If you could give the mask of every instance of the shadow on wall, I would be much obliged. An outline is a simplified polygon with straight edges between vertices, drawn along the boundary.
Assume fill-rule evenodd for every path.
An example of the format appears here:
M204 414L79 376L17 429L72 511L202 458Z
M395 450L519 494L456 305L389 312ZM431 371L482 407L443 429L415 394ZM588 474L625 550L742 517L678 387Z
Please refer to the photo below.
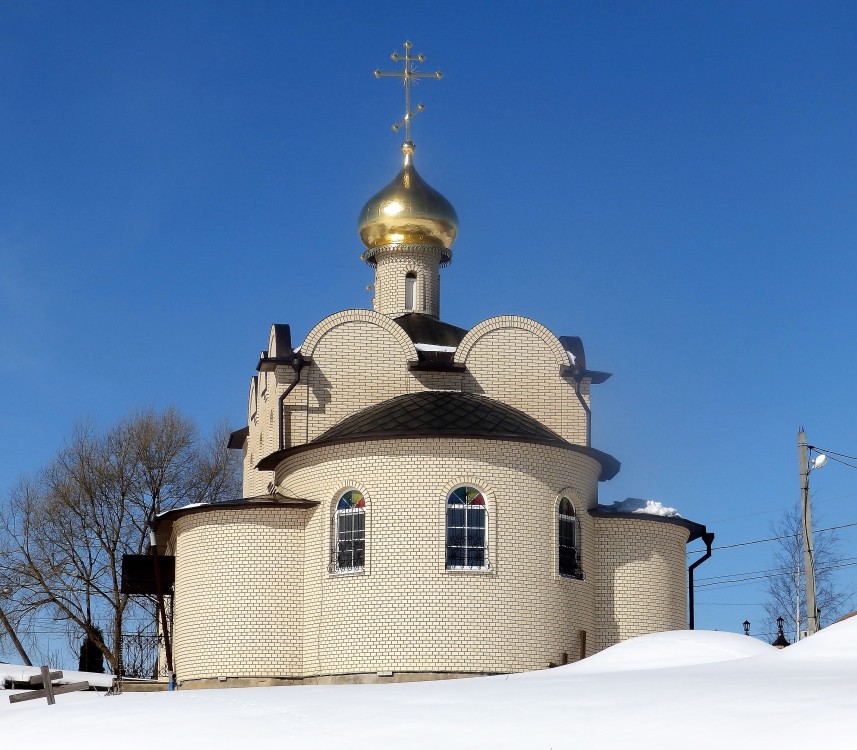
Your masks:
M286 438L285 443L286 448L309 441L310 419L311 414L324 414L332 399L332 386L329 380L317 365L305 367L301 383L309 392L305 391L298 386L297 393L306 394L302 402L283 403L283 431Z
M687 532L683 528L633 519L597 521L600 557L596 580L596 602L597 622L595 652L630 638L649 633L684 628L686 611L684 580L684 549Z

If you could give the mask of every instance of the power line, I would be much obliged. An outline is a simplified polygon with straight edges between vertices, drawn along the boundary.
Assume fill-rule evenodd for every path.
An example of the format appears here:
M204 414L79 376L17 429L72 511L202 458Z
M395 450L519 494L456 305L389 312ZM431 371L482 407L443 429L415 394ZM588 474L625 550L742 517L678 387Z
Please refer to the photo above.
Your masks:
M825 454L829 460L831 460L851 468L857 469L857 466L834 456Z
M798 570L778 568L768 569L749 571L743 571L707 577L698 578L697 581L708 581L720 578L728 578L733 576L754 575L758 574L762 575L771 574L799 574ZM831 563L831 565L849 562L853 561L857 563L857 557L846 557L837 559L835 563ZM825 566L825 569L830 566Z
M822 448L815 446L807 446L810 450L814 450L820 453L827 455L834 455L853 460L857 460L857 456L854 456Z
M747 541L735 544L712 547L712 550L719 550L730 549L762 543L800 537L800 533L773 537ZM815 533L819 533L857 526L857 522L843 524L815 530ZM693 554L700 554L707 551L699 548L699 550L691 550L687 552L688 555Z
M764 579L777 576L794 575L794 571L784 571L782 572L772 572L765 575L755 575L742 578L730 579L700 584L696 588L710 587L729 584L738 584L755 580ZM819 569L823 571L847 567L857 566L857 562L850 562L846 563L836 564L825 566Z

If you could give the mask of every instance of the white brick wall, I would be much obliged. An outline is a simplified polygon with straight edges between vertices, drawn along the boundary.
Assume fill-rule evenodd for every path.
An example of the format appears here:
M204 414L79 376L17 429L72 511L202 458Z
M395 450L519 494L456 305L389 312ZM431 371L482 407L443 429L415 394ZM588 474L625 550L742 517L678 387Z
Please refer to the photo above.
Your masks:
M686 543L690 532L683 526L647 519L643 515L633 519L595 517L595 529L598 537L599 563L596 567L596 613L597 625L595 650L600 650L628 638L652 632L684 629L686 625Z
M594 573L596 546L593 521L583 510L595 504L598 463L585 456L555 447L500 441L422 439L328 446L295 454L276 473L284 494L322 501L316 509L209 510L180 518L174 526L177 561L175 641L176 667L181 680L239 676L309 677L386 671L479 673L533 670L578 654L580 630L594 634ZM490 568L486 571L448 571L445 567L445 504L448 491L464 482L483 489L488 505ZM344 489L358 487L366 496L366 564L363 573L335 574L329 569L334 501ZM584 581L562 578L557 574L556 503L561 490L570 487L577 493L582 526Z

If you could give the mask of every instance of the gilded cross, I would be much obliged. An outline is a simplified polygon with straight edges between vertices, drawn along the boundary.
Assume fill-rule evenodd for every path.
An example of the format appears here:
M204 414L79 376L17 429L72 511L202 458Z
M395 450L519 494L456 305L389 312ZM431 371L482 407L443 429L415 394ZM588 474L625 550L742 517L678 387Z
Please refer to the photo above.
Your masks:
M392 125L392 131L397 132L404 123L406 134L406 141L410 142L410 123L412 116L425 109L425 105L421 103L412 111L411 106L411 83L416 83L416 79L427 78L441 79L444 75L439 71L432 73L420 73L415 70L414 63L421 63L425 61L425 55L422 54L411 56L412 43L406 40L403 45L405 51L404 56L394 52L391 56L391 60L404 63L404 68L402 72L383 72L375 69L374 74L375 78L388 77L395 77L402 78L405 89L406 111L403 119Z

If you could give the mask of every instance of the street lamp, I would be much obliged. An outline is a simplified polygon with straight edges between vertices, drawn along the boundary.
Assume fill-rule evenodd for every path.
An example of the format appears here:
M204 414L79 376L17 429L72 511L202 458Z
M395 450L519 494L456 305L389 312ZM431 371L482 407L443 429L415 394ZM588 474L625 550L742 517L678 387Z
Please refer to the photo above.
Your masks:
M748 636L750 635L750 627L751 623L747 620L746 619L743 623L743 627L745 635Z
M776 619L778 631L776 639L771 643L774 647L781 649L790 645L784 634L784 627L785 619L781 616Z

